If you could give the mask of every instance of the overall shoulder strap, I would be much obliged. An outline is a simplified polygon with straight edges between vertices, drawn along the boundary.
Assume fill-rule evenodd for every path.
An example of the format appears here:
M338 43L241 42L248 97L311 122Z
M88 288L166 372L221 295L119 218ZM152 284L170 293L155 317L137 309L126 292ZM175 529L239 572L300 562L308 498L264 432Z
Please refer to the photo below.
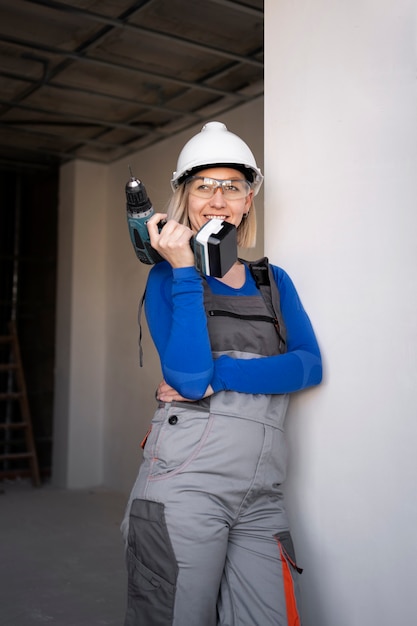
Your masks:
M142 336L142 327L141 320L143 307L145 299L146 291L146 287L145 289L139 303L138 312L139 337L138 339L139 351L139 359L140 367L143 367L143 359Z
M271 268L267 256L257 261L251 262L239 259L247 265L264 300L269 309L274 313L275 322L275 326L280 342L280 353L286 353L286 330L284 321L282 315L280 304L280 294Z

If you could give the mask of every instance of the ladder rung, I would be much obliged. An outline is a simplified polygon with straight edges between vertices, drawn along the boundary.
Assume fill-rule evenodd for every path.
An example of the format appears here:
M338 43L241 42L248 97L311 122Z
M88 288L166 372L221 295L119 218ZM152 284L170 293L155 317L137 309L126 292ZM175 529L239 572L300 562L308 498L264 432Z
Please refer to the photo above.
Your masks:
M6 364L0 364L0 371L13 371L18 369L18 367L16 363L8 363Z
M4 336L0 336L0 344L4 344L11 343L13 339L14 338L10 335L2 335Z
M23 477L31 477L32 473L31 469L27 468L22 468L18 470L1 470L0 468L0 480L5 479L13 479Z
M12 423L0 423L0 429L8 430L9 429L21 429L26 428L30 425L29 424L25 422L16 422Z
M17 459L30 458L35 455L31 452L26 452L28 453L18 453L0 454L0 460L6 460Z
M17 400L23 397L23 394L19 392L12 392L10 393L0 393L0 400Z

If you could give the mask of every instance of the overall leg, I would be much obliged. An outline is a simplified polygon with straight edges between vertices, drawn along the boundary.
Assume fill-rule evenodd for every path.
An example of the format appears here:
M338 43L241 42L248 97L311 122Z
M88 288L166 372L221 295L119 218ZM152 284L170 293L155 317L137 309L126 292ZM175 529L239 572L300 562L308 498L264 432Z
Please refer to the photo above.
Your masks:
M257 623L266 626L300 626L300 602L298 584L299 571L297 570L294 551L289 530L283 530L274 529L264 527L264 519L257 524L250 520L247 528L245 522L237 524L230 532L228 549L219 602L219 626L252 626Z
M229 534L229 543L219 602L219 626L300 626L300 602L298 584L298 578L301 571L297 568L293 545L288 528L288 521L285 511L281 486L282 472L279 466L278 450L283 446L276 443L282 436L281 432L266 426L264 444L254 479Z
M125 626L217 626L216 605L226 555L228 529L224 521L215 516L208 515L208 508L204 498L200 498L199 513L194 508L197 499L193 497L192 508L185 499L180 509L169 504L137 499L133 500L130 518L128 549L127 555L129 579L129 604Z
M126 516L122 525L125 535L128 528L127 558L128 562L128 607L125 626L217 626L216 606L227 548L228 525L225 519L222 505L213 489L219 486L218 477L210 478L209 470L213 464L213 440L210 420L206 414L177 411L174 419L171 411L160 412L154 420L152 432L145 448L144 460L132 493Z

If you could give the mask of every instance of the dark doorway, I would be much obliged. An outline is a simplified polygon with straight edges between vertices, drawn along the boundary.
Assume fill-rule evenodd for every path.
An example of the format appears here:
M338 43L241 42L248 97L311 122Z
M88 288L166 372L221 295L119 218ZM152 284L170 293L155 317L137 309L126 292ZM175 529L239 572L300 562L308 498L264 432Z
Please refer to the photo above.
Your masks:
M40 472L43 479L51 475L53 435L53 401L54 385L57 242L58 200L58 168L37 169L15 171L0 170L0 335L7 334L9 321L14 319L16 323L31 415ZM7 461L1 461L0 472L6 475L9 468ZM1 403L0 412L14 410ZM0 421L5 417L0 413Z

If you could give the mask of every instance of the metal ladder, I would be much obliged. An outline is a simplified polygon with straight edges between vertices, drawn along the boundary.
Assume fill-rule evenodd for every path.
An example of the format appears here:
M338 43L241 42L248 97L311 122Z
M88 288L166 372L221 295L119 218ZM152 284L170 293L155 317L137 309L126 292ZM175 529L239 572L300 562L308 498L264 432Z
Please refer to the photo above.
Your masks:
M9 326L9 334L0 336L1 355L5 352L5 348L9 347L7 362L0 363L0 375L1 379L0 398L0 413L0 479L5 478L31 477L33 485L37 487L41 485L37 454L34 440L33 431L25 378L21 358L18 336L15 321L10 321ZM16 438L19 433L23 435L20 439ZM20 410L16 412L16 404Z

